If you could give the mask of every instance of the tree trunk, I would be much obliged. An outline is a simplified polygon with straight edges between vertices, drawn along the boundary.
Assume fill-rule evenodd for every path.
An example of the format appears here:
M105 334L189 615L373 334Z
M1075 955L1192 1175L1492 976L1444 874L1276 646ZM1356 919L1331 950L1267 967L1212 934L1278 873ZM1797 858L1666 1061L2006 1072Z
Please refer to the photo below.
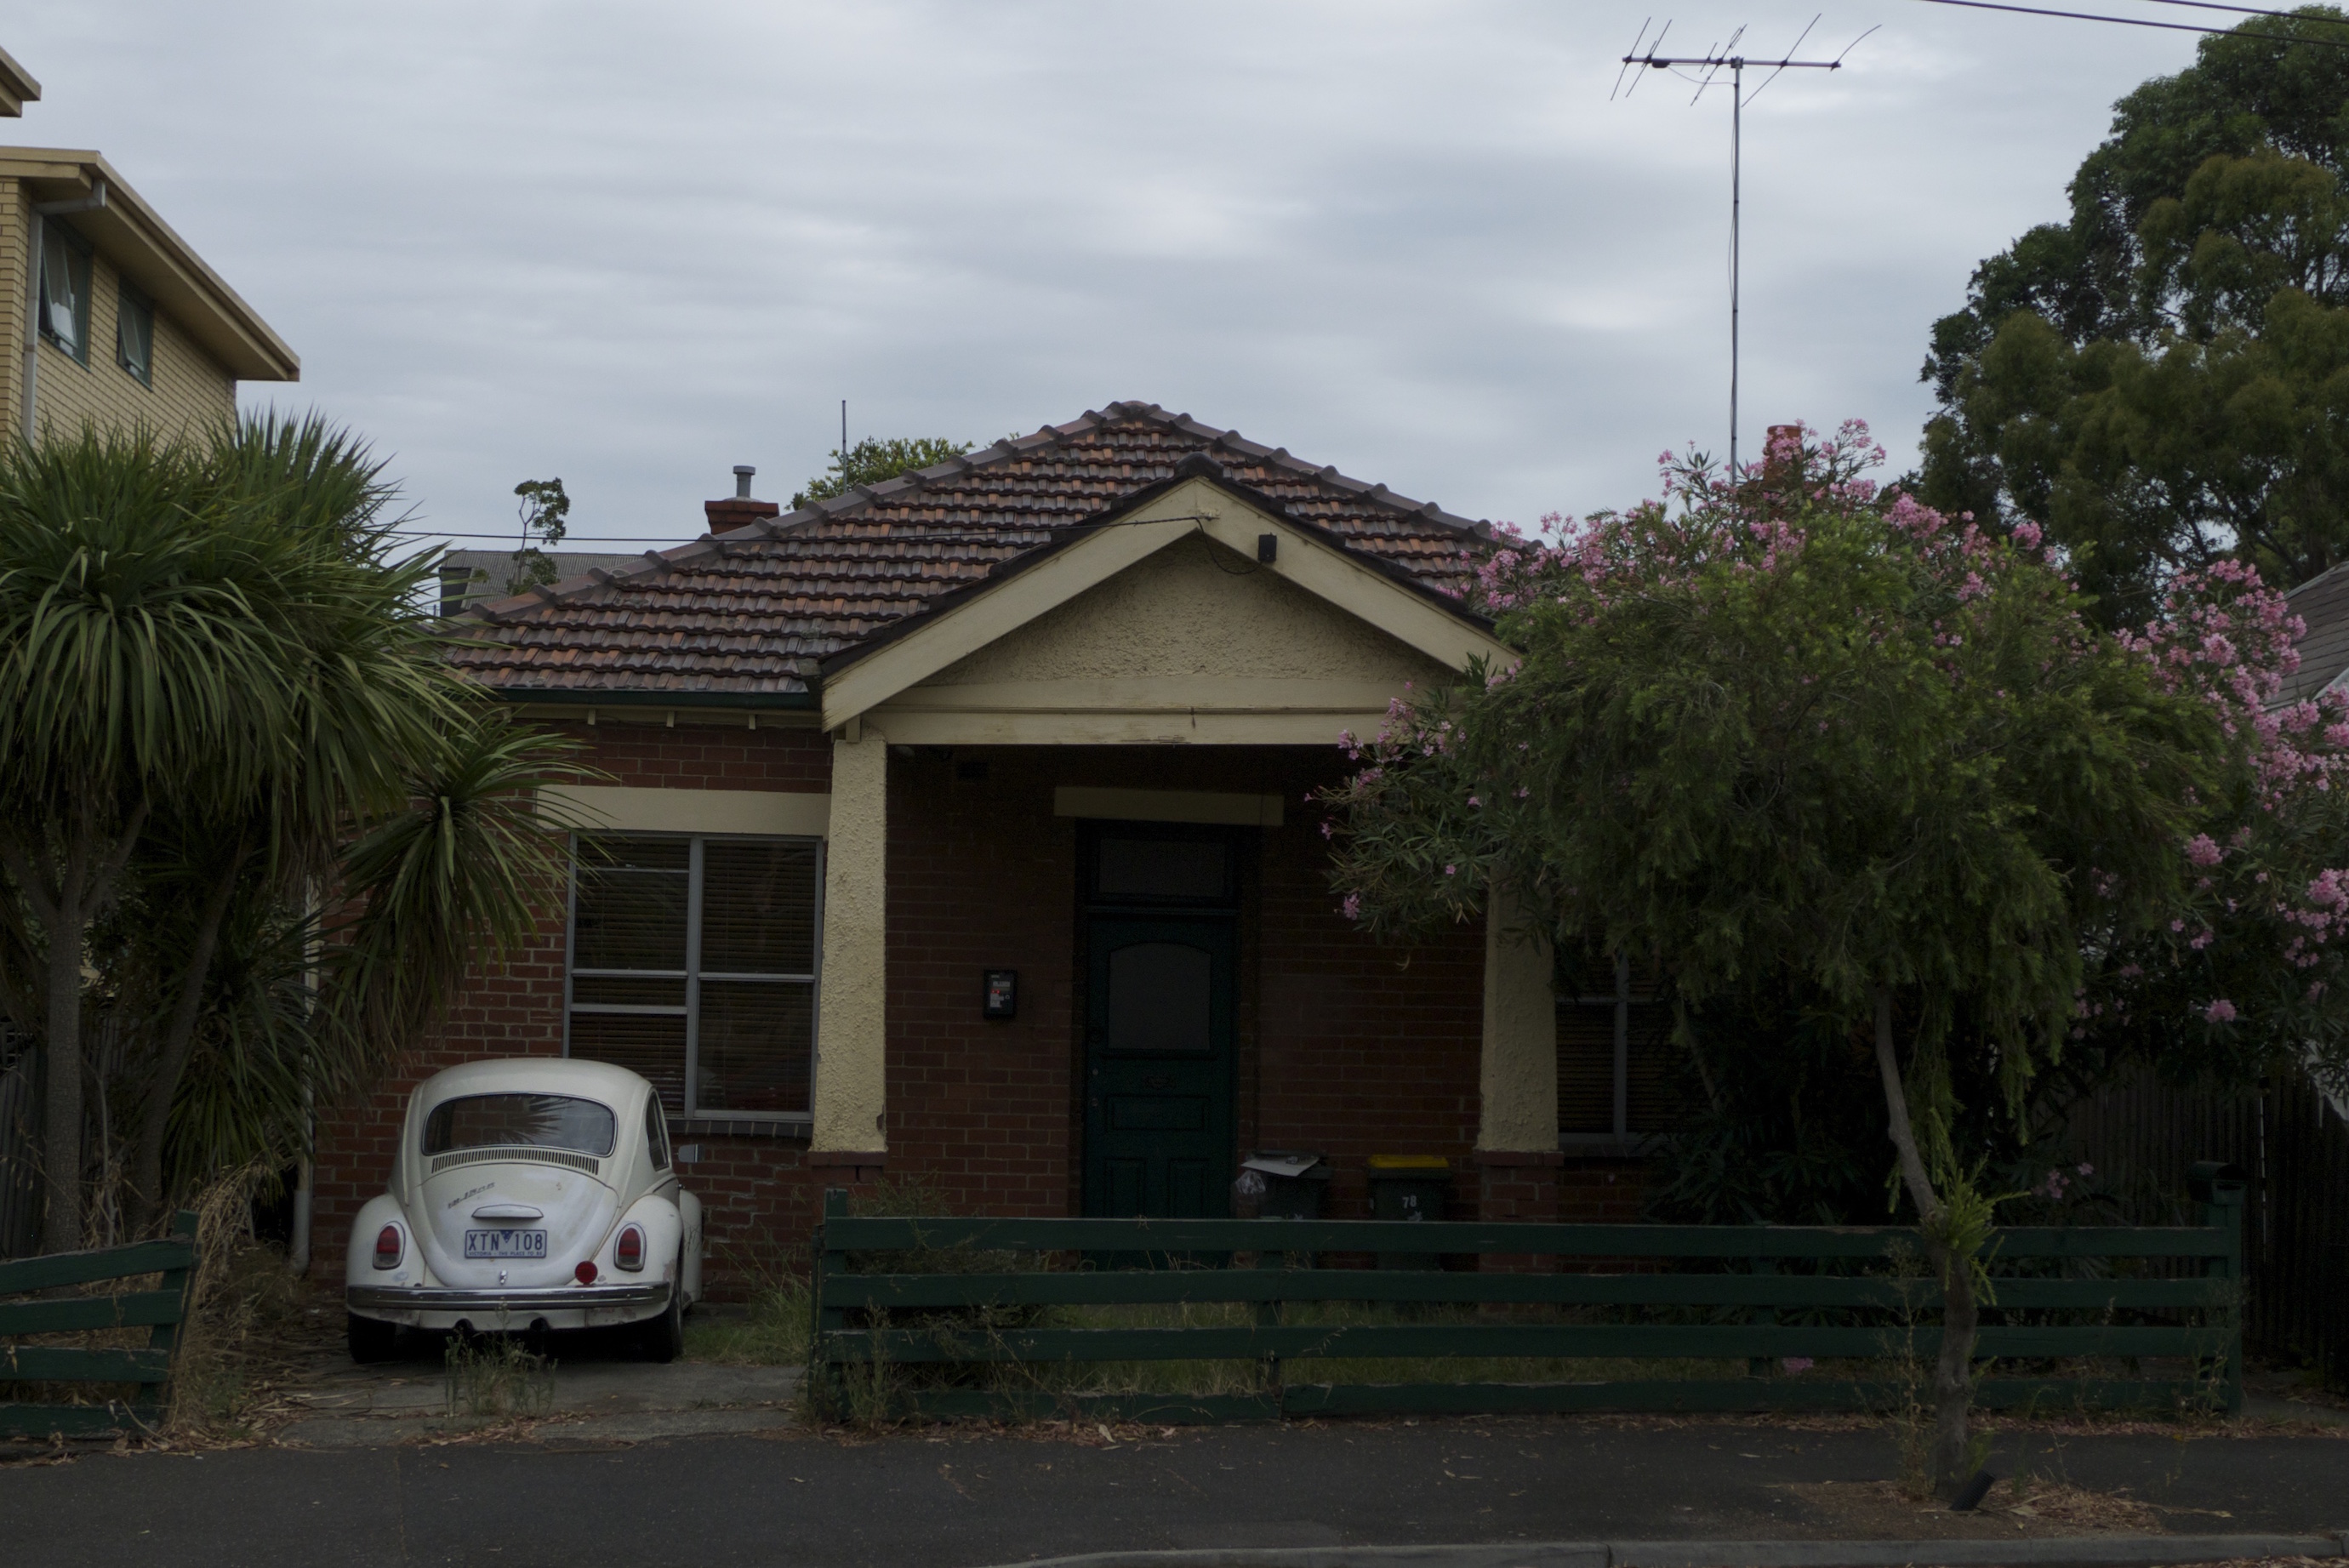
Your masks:
M84 1111L81 1021L84 944L88 924L102 909L138 841L149 809L143 801L129 815L114 842L101 846L98 833L86 816L69 828L63 866L52 865L37 834L32 852L21 842L0 839L0 858L43 928L45 944L43 1162L46 1183L42 1248L47 1253L80 1250L83 1239L81 1172Z
M132 1185L135 1202L131 1233L142 1235L161 1213L164 1202L161 1168L170 1110L185 1071L201 1008L204 986L228 907L249 850L240 841L207 897L153 1070L150 1075L133 1159Z
M1930 1261L1944 1295L1943 1332L1933 1379L1934 1418L1927 1461L1930 1484L1947 1498L1966 1481L1971 1362L1979 1315L1969 1258L1956 1255L1946 1241L1943 1202L1934 1189L1918 1147L1893 1041L1891 995L1889 987L1878 986L1874 997L1876 1056L1888 1105L1889 1133L1896 1147L1901 1176L1919 1213Z

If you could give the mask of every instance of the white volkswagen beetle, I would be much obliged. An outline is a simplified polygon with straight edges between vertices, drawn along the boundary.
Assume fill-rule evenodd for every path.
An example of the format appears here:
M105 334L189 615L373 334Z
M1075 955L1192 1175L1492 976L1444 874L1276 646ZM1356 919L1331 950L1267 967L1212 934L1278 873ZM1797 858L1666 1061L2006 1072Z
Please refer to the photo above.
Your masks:
M682 1315L701 1295L701 1204L678 1182L659 1097L647 1079L618 1066L564 1058L527 1057L471 1062L431 1077L409 1097L387 1192L364 1205L354 1224L346 1268L349 1353L360 1363L390 1357L399 1328L492 1332L639 1325L640 1353L656 1361L672 1360L682 1349Z

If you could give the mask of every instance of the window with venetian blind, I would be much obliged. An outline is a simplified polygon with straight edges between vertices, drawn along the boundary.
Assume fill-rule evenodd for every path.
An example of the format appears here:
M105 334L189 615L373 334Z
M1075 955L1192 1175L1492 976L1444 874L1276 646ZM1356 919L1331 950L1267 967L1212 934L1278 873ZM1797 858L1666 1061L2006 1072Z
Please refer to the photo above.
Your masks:
M806 1119L809 1115L821 938L822 844L820 840L673 835L582 834L574 840L566 1029L568 1055L625 1066L653 1082L671 1113L689 1118Z
M1561 959L1557 975L1557 1010L1559 1131L1561 1148L1584 1150L1632 1149L1646 1139L1676 1127L1683 1110L1673 1068L1671 1009L1660 995L1655 978L1619 958L1597 957L1584 960Z

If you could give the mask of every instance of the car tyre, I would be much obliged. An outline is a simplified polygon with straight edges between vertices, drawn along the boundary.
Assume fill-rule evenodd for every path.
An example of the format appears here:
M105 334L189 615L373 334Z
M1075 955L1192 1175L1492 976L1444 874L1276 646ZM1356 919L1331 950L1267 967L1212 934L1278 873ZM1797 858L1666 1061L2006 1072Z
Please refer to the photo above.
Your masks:
M367 1365L390 1361L397 1357L399 1325L347 1313L347 1342L351 1358L356 1364Z
M666 1306L658 1316L646 1321L639 1326L638 1351L641 1359L657 1364L672 1363L682 1354L684 1346L682 1300L683 1281L682 1254L680 1251L673 1275L673 1287Z

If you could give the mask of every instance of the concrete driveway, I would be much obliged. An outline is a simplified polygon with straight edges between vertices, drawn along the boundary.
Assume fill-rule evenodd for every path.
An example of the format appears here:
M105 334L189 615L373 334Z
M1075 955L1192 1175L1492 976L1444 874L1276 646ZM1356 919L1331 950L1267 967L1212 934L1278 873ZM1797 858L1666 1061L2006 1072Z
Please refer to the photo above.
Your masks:
M527 1418L539 1440L641 1441L648 1439L761 1431L788 1426L802 1375L797 1367L731 1366L680 1361L660 1366L636 1360L625 1337L591 1334L555 1335L533 1347L552 1365L542 1368L486 1343L452 1370L440 1340L419 1336L400 1360L364 1367L325 1346L305 1357L292 1383L279 1391L280 1405L294 1412L269 1432L278 1443L321 1449L366 1448L481 1430Z

